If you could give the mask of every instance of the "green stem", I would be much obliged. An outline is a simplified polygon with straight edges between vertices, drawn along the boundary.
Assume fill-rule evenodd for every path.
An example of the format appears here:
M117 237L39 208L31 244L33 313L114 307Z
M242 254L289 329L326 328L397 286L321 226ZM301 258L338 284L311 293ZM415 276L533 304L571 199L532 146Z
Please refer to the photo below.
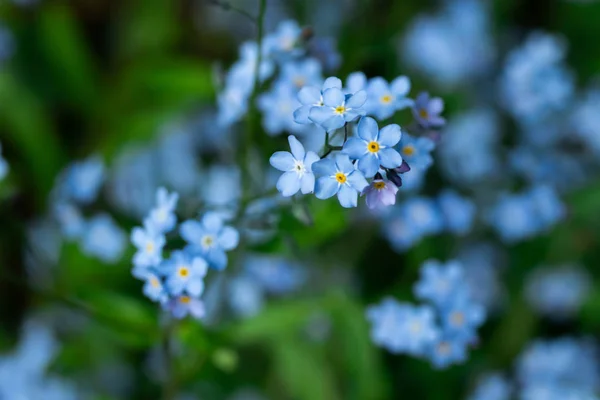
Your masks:
M209 0L209 3L219 6L225 10L228 11L230 10L235 12L243 16L249 20L254 23L256 23L256 18L253 16L248 12L247 11L237 7L228 2L217 0Z
M166 315L167 320L162 327L163 334L162 339L162 349L166 375L162 387L162 400L174 400L178 393L178 388L179 380L177 375L174 351L173 349L174 335L176 329L177 323L170 315Z

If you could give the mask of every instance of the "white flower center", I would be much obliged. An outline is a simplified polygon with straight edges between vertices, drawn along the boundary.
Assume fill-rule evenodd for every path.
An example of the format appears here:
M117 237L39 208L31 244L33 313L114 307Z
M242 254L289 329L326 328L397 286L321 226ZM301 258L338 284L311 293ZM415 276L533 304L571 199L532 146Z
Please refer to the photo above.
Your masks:
M201 246L205 249L211 248L214 244L215 241L213 236L211 235L204 235L201 239Z
M294 166L292 170L292 171L297 173L300 178L306 173L306 168L303 162L304 161L296 160L294 162Z

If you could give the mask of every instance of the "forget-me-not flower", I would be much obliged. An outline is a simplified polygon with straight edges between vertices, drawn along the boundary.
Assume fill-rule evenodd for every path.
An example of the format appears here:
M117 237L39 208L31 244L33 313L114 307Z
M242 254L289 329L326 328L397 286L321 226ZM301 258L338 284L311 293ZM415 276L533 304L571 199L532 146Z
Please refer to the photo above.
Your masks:
M417 97L412 108L413 115L420 126L426 129L442 127L445 123L445 119L439 115L444 111L444 103L442 99L437 97L431 98L427 92L422 92Z
M137 249L137 251L133 258L134 268L132 273L137 278L144 279L147 275L149 267L157 267L162 260L162 251L165 244L166 240L163 234L153 229L153 227L146 225L143 227L135 227L132 231L131 240Z
M303 146L294 136L290 135L288 139L291 148L291 152L278 151L271 156L270 163L274 168L284 172L277 182L276 187L284 197L289 197L300 191L304 194L313 193L315 185L315 177L312 171L313 164L319 160L318 155L311 151L306 152Z
M485 319L485 312L483 307L479 304L472 302L469 297L463 294L459 294L455 300L446 305L442 311L442 322L444 330L449 333L454 337L459 337L467 342L473 342L477 337L477 330L483 323Z
M393 182L375 178L371 183L362 193L365 197L367 206L371 209L375 209L381 206L387 206L394 205L396 201L396 195L398 188Z
M360 91L351 95L344 95L341 89L335 87L325 90L322 95L323 97L323 106L319 107L312 107L309 112L309 119L327 131L330 132L342 127L346 124L365 114L363 106L366 100L366 92Z
M237 247L239 240L239 234L237 230L229 226L224 226L223 220L220 215L214 212L210 212L205 214L201 221L192 220L188 220L182 223L180 230L181 236L189 245L189 249L191 253L202 257L208 262L209 266L220 271L227 266L227 258L226 251L229 251Z
M474 203L470 200L461 196L454 191L449 189L442 192L438 198L438 203L443 215L446 230L454 234L463 235L469 232L473 224L476 210Z
M177 193L170 193L164 188L158 188L156 195L156 201L157 203L154 209L149 214L148 224L155 230L162 233L171 231L175 227L176 219L174 212L179 196Z
M463 362L467 356L467 343L464 341L446 334L447 335L441 335L430 348L429 359L436 368L441 369L445 368L451 365Z
M277 82L280 84L287 84L292 87L297 91L306 86L320 86L323 80L321 64L315 58L308 58L300 61L290 62L283 64L281 71L281 75Z
M396 124L387 125L380 130L376 121L370 117L365 117L360 120L357 129L358 137L353 137L347 140L343 147L343 152L349 155L350 158L358 160L357 165L358 169L368 178L372 177L376 174L380 167L389 168L396 168L401 166L402 162L402 158L398 152L393 148L400 140L402 135L400 127Z
M411 168L416 169L425 170L430 167L433 162L431 154L435 147L435 143L430 139L426 137L420 137L416 138L404 133L398 147L403 159L409 164Z
M159 276L153 273L148 273L145 279L143 290L144 295L153 301L161 303L161 304L166 302L168 298L167 292Z
M310 124L314 122L309 118L310 114L310 110L314 107L320 107L324 106L323 93L327 90L333 88L342 89L342 83L340 79L336 77L328 77L323 83L320 90L317 86L304 86L298 93L298 99L301 103L301 107L294 111L294 119L297 123L304 124Z
M413 100L406 97L410 89L410 80L404 76L400 76L389 83L384 79L380 77L375 77L368 82L367 89L367 100L365 106L367 113L374 116L380 120L384 120L390 117L397 111L409 107L413 105Z
M456 261L448 261L445 265L436 260L427 260L422 266L420 280L415 284L414 291L417 298L428 301L442 309L452 303L453 300L467 289L464 279L463 269L460 263Z
M354 168L347 154L340 153L336 155L335 160L329 159L323 159L313 164L312 168L315 173L321 177L317 179L315 187L315 193L317 198L322 199L327 199L337 194L338 199L342 207L349 208L357 206L358 193L362 192L368 185L368 183L362 173Z
M301 105L297 98L297 90L287 82L280 82L275 84L270 91L260 95L257 100L258 109L262 112L263 116L262 123L266 133L272 136L279 134L285 131L295 133L300 133L306 130L306 126L296 122L293 116L294 110L298 109Z
M188 295L197 297L201 295L204 289L204 278L208 269L208 264L202 257L194 257L182 251L177 251L172 254L171 258L162 265L161 269L167 277L166 283L171 295L180 295L185 292Z
M126 240L126 235L109 214L100 214L91 218L86 224L82 239L82 250L87 254L94 256L107 263L114 263L119 260L125 250Z
M102 159L98 156L92 156L85 160L73 163L69 166L65 172L65 184L64 189L67 197L81 203L89 203L95 200L105 177L105 168Z
M194 318L199 319L204 318L206 311L203 301L198 298L186 295L182 295L172 298L164 304L164 308L171 312L171 313L175 318L180 319L190 315Z

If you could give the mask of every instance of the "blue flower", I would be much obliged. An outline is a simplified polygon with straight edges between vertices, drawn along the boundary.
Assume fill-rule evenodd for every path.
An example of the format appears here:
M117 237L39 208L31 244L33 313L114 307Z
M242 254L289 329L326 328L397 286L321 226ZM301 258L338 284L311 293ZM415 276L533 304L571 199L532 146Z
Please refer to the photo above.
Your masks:
M401 166L402 162L402 158L398 152L393 148L400 140L402 135L400 127L395 124L389 125L379 130L377 123L373 118L365 117L360 120L357 128L358 138L354 137L347 140L343 147L343 152L349 155L350 158L358 160L357 165L358 169L363 172L367 178L373 177L377 172L381 166L385 168L396 168Z
M477 337L477 330L483 323L485 319L485 313L484 308L480 305L471 301L467 295L467 291L459 294L453 301L446 305L442 311L442 323L444 331L451 335L459 338L469 343L474 342Z
M102 159L98 156L93 156L83 161L77 162L70 165L65 172L64 191L65 196L78 202L86 204L95 200L105 177L105 169Z
M280 77L278 80L278 84L286 84L292 87L297 91L306 86L320 86L323 80L321 69L321 64L315 58L308 58L302 61L288 62L283 64Z
M390 215L385 215L383 222L383 233L385 237L390 243L393 249L398 252L404 252L422 239L422 233L412 227L410 223L407 222L406 215L404 208L395 208Z
M330 132L342 127L347 123L365 114L365 112L362 108L366 100L366 92L360 91L352 95L344 95L341 89L335 88L331 88L323 91L323 106L310 108L309 119L327 131Z
M168 298L168 295L162 282L160 278L156 274L152 273L148 273L148 274L145 278L145 283L143 288L143 292L147 297L153 301L158 302L162 304L166 302Z
M181 295L171 299L162 306L171 313L176 319L181 319L189 315L196 319L200 319L204 317L206 313L206 310L203 302L198 298L185 295Z
M457 364L465 361L467 357L467 343L459 338L446 335L441 335L430 348L429 356L430 360L435 367L439 369L445 368L453 364Z
M346 80L346 84L345 91L349 94L353 94L367 89L368 80L363 72L354 72L349 74Z
M9 168L8 165L8 164L1 154L2 150L2 147L0 143L0 181L4 179L8 173Z
M541 228L539 218L537 217L534 205L530 199L524 195L502 195L487 215L487 221L497 232L504 241L510 243L519 241L530 237L538 233Z
M290 58L302 55L303 51L298 45L301 38L302 29L295 20L287 20L280 23L276 31L266 36L264 39L263 45L267 54L282 61L285 61Z
M435 314L433 309L429 306L419 306L407 307L403 316L403 326L399 334L403 339L403 351L413 356L424 356L429 349L440 334L435 322Z
M534 210L539 219L542 229L546 229L554 225L563 219L567 214L565 206L557 194L555 190L547 186L539 185L530 189L526 194L532 202Z
M404 325L404 316L410 305L405 303L400 303L393 298L387 297L378 305L374 305L367 307L366 316L371 324L371 338L374 343L382 347L393 353L401 353L405 347L404 338L399 334L402 330Z
M390 181L386 181L382 179L374 179L371 183L362 193L365 197L367 206L371 209L375 209L381 206L390 206L396 204L396 195L398 188L395 184Z
M415 138L407 134L404 134L399 145L399 151L403 158L409 165L413 169L425 170L430 167L433 161L431 154L435 147L435 143L431 139L424 137Z
M264 255L251 255L246 258L244 266L249 276L255 280L257 284L264 288L267 292L275 294L283 294L291 292L295 290L307 280L307 271L297 264L289 261L284 258Z
M342 83L340 79L336 77L328 77L323 83L321 89L315 86L304 86L298 93L298 99L301 103L301 107L294 111L294 119L297 123L304 124L311 124L313 123L309 117L310 111L313 107L321 107L324 105L323 98L323 92L331 88L335 88L342 89Z
M180 232L182 237L189 245L189 250L195 255L201 256L208 262L209 266L220 271L227 266L227 256L225 252L233 249L238 246L239 238L239 234L237 230L228 226L224 226L221 216L214 212L210 212L205 214L201 221L189 220L181 224Z
M349 208L357 206L358 193L362 192L368 185L367 181L360 171L356 170L346 154L337 154L334 161L330 159L323 159L313 164L313 171L321 177L316 180L315 191L316 197L320 199L327 199L337 194L338 199L342 207Z
M150 267L157 267L162 260L162 251L165 244L166 240L163 234L153 229L153 228L145 224L144 228L136 227L132 230L131 239L132 243L136 246L137 251L133 258L134 268L132 273L136 278L145 279L148 273Z
M15 44L14 43L14 38L11 31L4 27L5 26L0 25L0 68L2 67L2 63L9 59L12 55L14 51Z
M176 217L174 212L179 196L177 193L173 193L169 194L165 188L158 188L156 195L156 206L150 213L147 225L152 226L152 229L158 232L163 233L171 231L175 227L176 221Z
M512 387L506 378L498 373L494 373L485 376L479 380L475 389L468 399L469 400L510 400L511 398Z
M445 265L436 260L428 260L422 266L420 280L414 285L414 292L417 298L430 302L439 308L443 309L452 303L458 296L462 296L467 289L464 277L462 266L456 261L448 261Z
M437 234L441 232L444 226L444 222L443 217L436 203L431 199L424 197L410 197L403 205L405 219L411 228L419 232L423 235L428 235Z
M63 235L68 239L73 239L81 237L85 230L85 220L80 210L74 205L68 202L59 202L53 205L53 213L61 228Z
M204 278L208 269L208 264L202 257L194 257L182 251L177 251L172 254L171 258L161 265L161 270L167 277L166 283L169 290L170 294L178 296L184 293L191 296L198 297L201 295L204 289Z
M257 105L263 116L263 126L267 134L273 136L281 133L285 131L287 132L300 133L306 130L306 126L299 124L295 121L293 116L294 110L298 109L301 105L297 99L297 93L295 88L286 82L275 83L270 92L265 93L259 96L257 100Z
M320 159L313 151L305 152L304 147L295 137L290 135L288 139L291 148L291 152L278 151L271 156L270 163L274 168L284 172L277 182L276 187L284 197L290 197L300 191L304 194L313 193L315 185L315 177L312 170L312 165Z
M94 256L107 263L114 263L118 261L123 254L125 249L126 241L125 233L121 229L108 214L100 214L93 217L87 222L82 239L82 248L85 253Z
M446 122L444 118L440 116L444 109L444 103L442 99L437 97L431 98L427 92L423 92L418 95L412 108L413 115L419 125L425 129L436 128L442 127Z
M228 296L229 302L232 309L236 314L242 317L250 317L259 313L263 306L265 299L264 291L257 281L250 277L243 275L236 277L229 281Z
M377 119L382 120L389 118L397 111L409 107L413 105L413 100L406 97L410 89L410 82L408 78L404 76L400 76L392 81L390 84L384 79L380 77L375 77L368 82L367 91L367 100L365 107L367 114L374 115Z
M469 232L473 224L476 210L475 206L471 200L462 197L454 191L450 190L445 190L438 196L438 202L444 218L445 224L445 228L452 233L459 235L464 235Z

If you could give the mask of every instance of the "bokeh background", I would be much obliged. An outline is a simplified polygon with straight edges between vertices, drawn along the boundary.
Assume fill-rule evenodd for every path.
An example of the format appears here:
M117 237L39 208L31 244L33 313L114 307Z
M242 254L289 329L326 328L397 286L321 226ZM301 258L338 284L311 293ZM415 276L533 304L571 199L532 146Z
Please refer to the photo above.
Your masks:
M465 234L446 232L402 238L387 223L396 217L375 218L362 207L348 212L333 201L310 200L271 207L243 226L256 239L234 251L227 271L208 277L204 296L209 313L205 321L183 320L175 333L173 361L164 358L160 309L142 295L141 284L130 276L133 247L127 237L154 202L154 191L162 185L181 193L180 216L191 219L202 210L221 207L243 198L246 179L269 179L268 156L287 145L285 136L266 136L257 110L247 123L223 129L216 121L216 97L225 72L238 57L239 44L256 38L256 25L234 10L202 0L0 0L0 141L2 149L0 204L0 398L5 399L274 399L468 399L488 374L498 372L514 390L512 398L481 395L480 399L552 399L561 397L524 397L519 390L536 375L522 367L522 356L538 340L559 341L534 370L554 378L542 365L555 365L585 377L575 383L591 396L600 394L597 341L600 331L600 116L600 51L600 4L593 1L541 0L474 1L366 0L268 1L264 30L272 33L281 21L292 19L312 28L316 37L330 37L340 54L327 73L343 78L355 70L390 80L402 74L411 77L413 98L422 89L445 99L448 126L442 132L431 170L401 191L401 199L435 196L450 187L476 205L476 219ZM488 313L477 344L464 364L440 370L424 360L389 353L373 344L365 309L387 296L414 302L412 289L425 259L462 259L470 282ZM73 239L60 223L74 216L53 203L60 174L90 157L103 181L99 196L80 210L88 219L83 239ZM493 207L509 193L520 193L538 184L554 191L541 197L564 205L546 225L531 230L525 217ZM254 15L258 9L258 0L231 1L232 5ZM401 126L411 122L410 112L393 117Z

